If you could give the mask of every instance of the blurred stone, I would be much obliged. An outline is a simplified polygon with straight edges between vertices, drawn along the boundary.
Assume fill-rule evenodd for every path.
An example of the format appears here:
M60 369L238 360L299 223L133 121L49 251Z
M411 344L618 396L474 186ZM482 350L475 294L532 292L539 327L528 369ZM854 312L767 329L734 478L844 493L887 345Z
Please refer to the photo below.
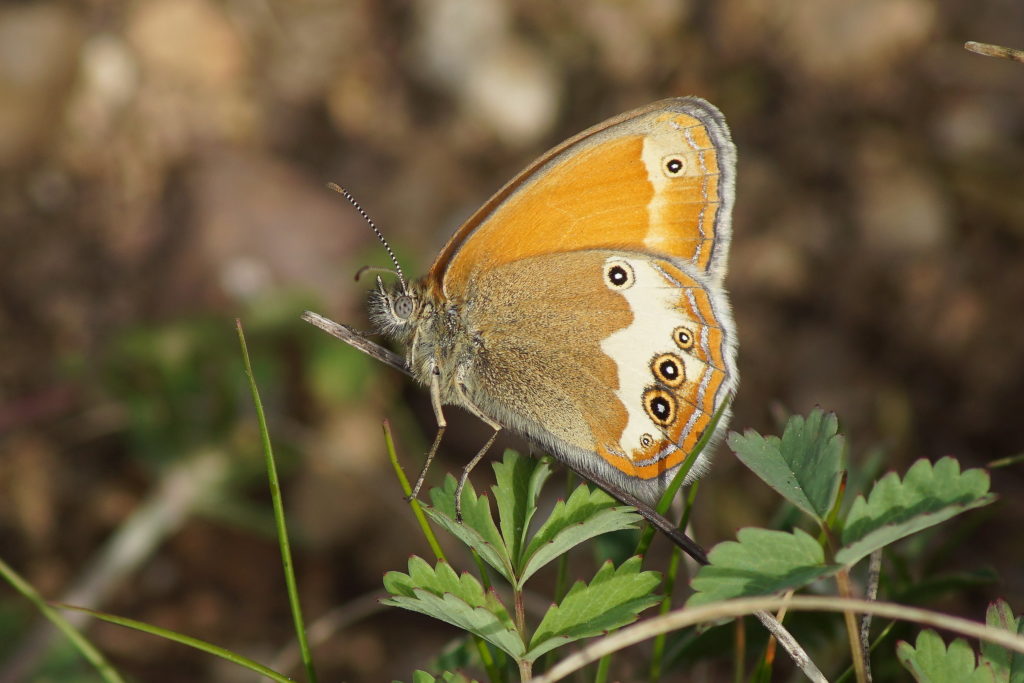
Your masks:
M789 296L799 295L810 283L806 256L800 252L797 245L787 241L781 234L751 236L736 242L732 249L732 271L741 274L744 287L766 293Z
M410 117L410 110L400 90L391 87L391 81L381 60L367 57L345 66L330 84L326 93L326 104L332 119L339 128L347 134L385 149L406 150L416 129Z
M82 30L78 18L63 5L54 3L8 5L0 10L0 168L17 164L33 154L46 142L62 113L61 101L66 96L73 79Z
M69 106L69 125L75 129L75 134L86 137L103 138L112 133L122 118L122 114L138 90L139 68L134 53L120 36L112 33L102 33L90 37L83 46L78 83L72 101Z
M275 94L292 103L305 103L319 98L339 72L359 71L362 59L372 59L382 51L372 31L367 2L285 2L274 4L274 15L277 26L268 33L267 77ZM392 77L376 84L383 88L393 87L396 80Z
M218 6L204 0L152 0L137 4L128 21L127 36L138 53L145 68L153 72L149 77L165 78L210 89L229 85L243 74L247 66L247 55L240 36Z
M936 117L934 127L937 142L943 156L955 156L977 155L994 152L1004 145L1005 141L1014 134L1013 126L1018 122L1007 120L1011 117L1001 116L1002 109L992 96L976 96L972 97L960 97L935 109Z
M288 165L256 154L222 151L208 156L194 176L190 185L195 198L196 254L186 260L192 272L177 272L180 278L219 286L221 293L235 300L252 299L280 287L313 291L327 298L327 305L340 308L364 288L353 286L353 249L372 238L358 216L342 199L325 187L311 182Z
M377 484L388 478L388 461L382 449L382 439L378 409L384 397L380 392L375 391L361 400L361 406L349 405L343 409L333 406L331 417L322 427L306 452L306 465L297 481L292 513L301 525L307 542L320 546L352 541L361 532L373 524L376 509L384 505ZM398 483L392 480L390 493L396 502L400 500Z
M580 6L580 18L585 28L582 34L597 44L603 69L611 78L622 81L642 78L653 70L659 70L664 66L657 61L665 58L665 51L660 49L666 42L670 44L678 39L680 30L694 9L693 3L686 0L651 0L641 3L601 2L588 3Z
M520 147L532 144L548 132L554 124L558 106L558 84L555 75L541 56L521 43L508 42L502 45L495 46L475 61L460 94L468 114L483 126L491 129L502 142L513 147Z
M524 146L535 142L549 131L555 122L560 94L559 78L551 61L513 34L508 6L494 0L430 0L419 5L420 30L415 50L418 66L425 76L454 95L474 122L510 146Z
M10 519L17 534L31 547L37 550L48 550L57 526L55 513L60 477L53 474L60 468L60 459L51 441L34 434L15 432L8 437L0 453L0 519Z
M853 176L858 184L857 220L866 245L874 250L896 254L910 254L934 251L947 246L953 229L950 209L937 183L923 169L911 165L900 157L898 143L887 138L869 136L862 147L860 171Z
M822 81L847 80L865 86L872 86L871 77L889 70L895 60L919 47L931 37L937 16L935 5L927 0L862 0L856 3L845 0L780 0L768 3L757 0L733 0L724 4L723 15L727 42L736 44L739 50L749 51L752 45L758 45L774 56L781 56L806 76Z

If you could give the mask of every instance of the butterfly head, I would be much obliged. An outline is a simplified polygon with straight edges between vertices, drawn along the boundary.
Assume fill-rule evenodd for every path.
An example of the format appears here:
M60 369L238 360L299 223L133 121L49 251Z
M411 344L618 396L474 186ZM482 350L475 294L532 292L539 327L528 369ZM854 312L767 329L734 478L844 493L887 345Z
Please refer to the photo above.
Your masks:
M419 283L410 283L407 287L403 282L387 288L379 277L377 278L377 289L370 293L369 309L371 321L383 334L402 343L408 343L413 336L424 311L424 301Z

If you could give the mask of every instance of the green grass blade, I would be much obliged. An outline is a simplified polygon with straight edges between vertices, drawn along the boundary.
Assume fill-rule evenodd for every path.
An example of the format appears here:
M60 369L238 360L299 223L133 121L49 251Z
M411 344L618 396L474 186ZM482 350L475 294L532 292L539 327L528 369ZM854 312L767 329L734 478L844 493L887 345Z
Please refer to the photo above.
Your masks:
M78 651L97 671L102 678L109 683L125 683L123 679L102 654L82 633L50 605L45 600L32 586L11 567L0 558L0 575L20 594L35 605L42 615L61 631Z
M419 501L412 497L412 487L398 459L391 430L390 421L384 420L383 427L386 447L390 461L404 495L408 502L426 540L436 559L441 560L446 559L434 533L427 520Z
M190 636L142 622L97 611L76 607L71 605L55 604L57 608L84 612L104 621L150 634L172 641L177 642L235 663L271 679L283 683L293 683L293 679L289 678L237 653Z
M712 417L711 421L692 451L675 475L673 479L660 498L655 510L663 517L667 512L698 457L708 445L717 432L718 424L730 407L732 400L732 396L728 396ZM642 531L634 555L645 555L652 541L656 530L653 525L648 524L646 528Z
M316 683L317 679L307 638L301 608L288 536L282 496L266 420L251 364L244 333L240 320L235 321L245 369L256 413L265 460L284 573L294 625L302 658L309 683Z

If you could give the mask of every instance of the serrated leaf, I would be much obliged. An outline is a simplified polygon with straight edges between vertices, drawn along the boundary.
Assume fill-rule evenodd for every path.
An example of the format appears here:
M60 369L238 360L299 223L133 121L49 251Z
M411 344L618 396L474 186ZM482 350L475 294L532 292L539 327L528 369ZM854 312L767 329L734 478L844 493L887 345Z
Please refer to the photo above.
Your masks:
M734 432L729 435L728 444L744 464L791 503L821 522L833 505L838 488L841 458L844 447L844 438L837 433L838 421L835 415L816 409L805 418L795 415L789 419L781 439L774 436L765 437L750 429L743 435Z
M737 540L718 543L709 554L710 565L702 566L690 584L695 592L686 603L691 607L731 598L771 594L785 590L800 588L819 578L835 572L839 566L826 564L822 548L813 537L799 529L792 533L756 528L744 528L737 533Z
M518 580L519 587L538 570L551 561L586 540L609 532L636 528L641 518L632 507L623 506L603 491L582 484L573 491L568 500L557 502L548 518L532 538L523 554L524 564Z
M504 606L493 591L485 591L477 579L468 573L457 575L447 563L442 561L433 568L421 558L413 556L409 561L407 574L395 571L385 573L384 586L393 597L382 600L381 603L421 613L457 626L486 640L513 656L519 656L525 649L513 622Z
M449 593L454 595L474 607L485 607L509 625L514 625L504 606L493 591L486 591L478 580L469 573L457 574L448 563L442 560L433 567L423 559L414 555L408 562L408 574L392 570L384 575L384 588L395 597L415 597L417 589L427 590L439 596Z
M965 511L991 503L996 498L989 492L989 475L981 469L972 469L961 473L959 464L954 458L944 457L933 465L925 460L919 460L908 471L903 481L894 473L889 473L877 482L866 499L861 494L856 498L847 516L842 534L843 547L836 553L836 560L844 565L851 566L873 551L916 532L937 524Z
M964 639L957 638L946 648L940 636L929 628L919 633L914 647L902 640L897 647L897 654L900 661L919 683L996 683L992 668L987 664L977 665L974 653Z
M518 657L526 650L515 628L508 625L496 615L482 607L473 607L461 599L449 593L439 596L427 590L415 589L414 597L398 596L382 600L382 604L399 607L424 614L448 623L480 637L513 657Z
M993 669L997 683L1024 683L1024 654L1011 651L1006 648L983 640L981 646L982 661L988 662ZM986 622L989 627L996 628L1020 635L1024 635L1024 617L1015 617L1011 608L1005 600L999 600L989 605L986 616Z
M518 571L522 564L522 552L530 522L536 511L539 491L550 475L551 469L545 464L534 459L522 457L510 449L505 454L502 462L493 464L497 483L492 488L498 509L500 530L514 567Z
M434 523L442 527L478 553L481 558L505 577L510 583L514 581L514 572L511 558L492 516L488 498L484 495L478 496L469 481L464 488L462 499L462 524L455 520L454 494L458 482L449 473L442 486L431 489L430 495L433 506L423 506L424 511Z
M661 582L660 573L652 571L641 571L641 557L632 557L616 569L610 561L603 564L590 583L577 582L558 605L553 605L544 616L532 638L529 651L524 658L531 661L557 647L583 638L592 637L634 622L641 611L659 602L661 598L651 594Z

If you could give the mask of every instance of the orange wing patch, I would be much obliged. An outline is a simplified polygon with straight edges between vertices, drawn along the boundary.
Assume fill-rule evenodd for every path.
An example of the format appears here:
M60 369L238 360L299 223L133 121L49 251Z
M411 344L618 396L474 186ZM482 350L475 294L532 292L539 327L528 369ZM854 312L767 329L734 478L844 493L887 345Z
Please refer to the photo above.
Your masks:
M575 152L526 180L523 186L503 200L458 249L444 273L445 292L450 295L461 289L475 271L485 270L533 256L586 249L642 247L648 228L648 204L654 194L641 159L643 137L631 135ZM443 254L431 271L431 278L437 276Z
M584 132L548 152L498 192L458 230L432 266L427 278L428 285L453 297L464 291L474 273L535 255L591 249L613 249L645 252L692 262L703 272L711 272L719 281L730 234L729 216L732 199L733 146L719 114L690 99L668 100L609 121Z

